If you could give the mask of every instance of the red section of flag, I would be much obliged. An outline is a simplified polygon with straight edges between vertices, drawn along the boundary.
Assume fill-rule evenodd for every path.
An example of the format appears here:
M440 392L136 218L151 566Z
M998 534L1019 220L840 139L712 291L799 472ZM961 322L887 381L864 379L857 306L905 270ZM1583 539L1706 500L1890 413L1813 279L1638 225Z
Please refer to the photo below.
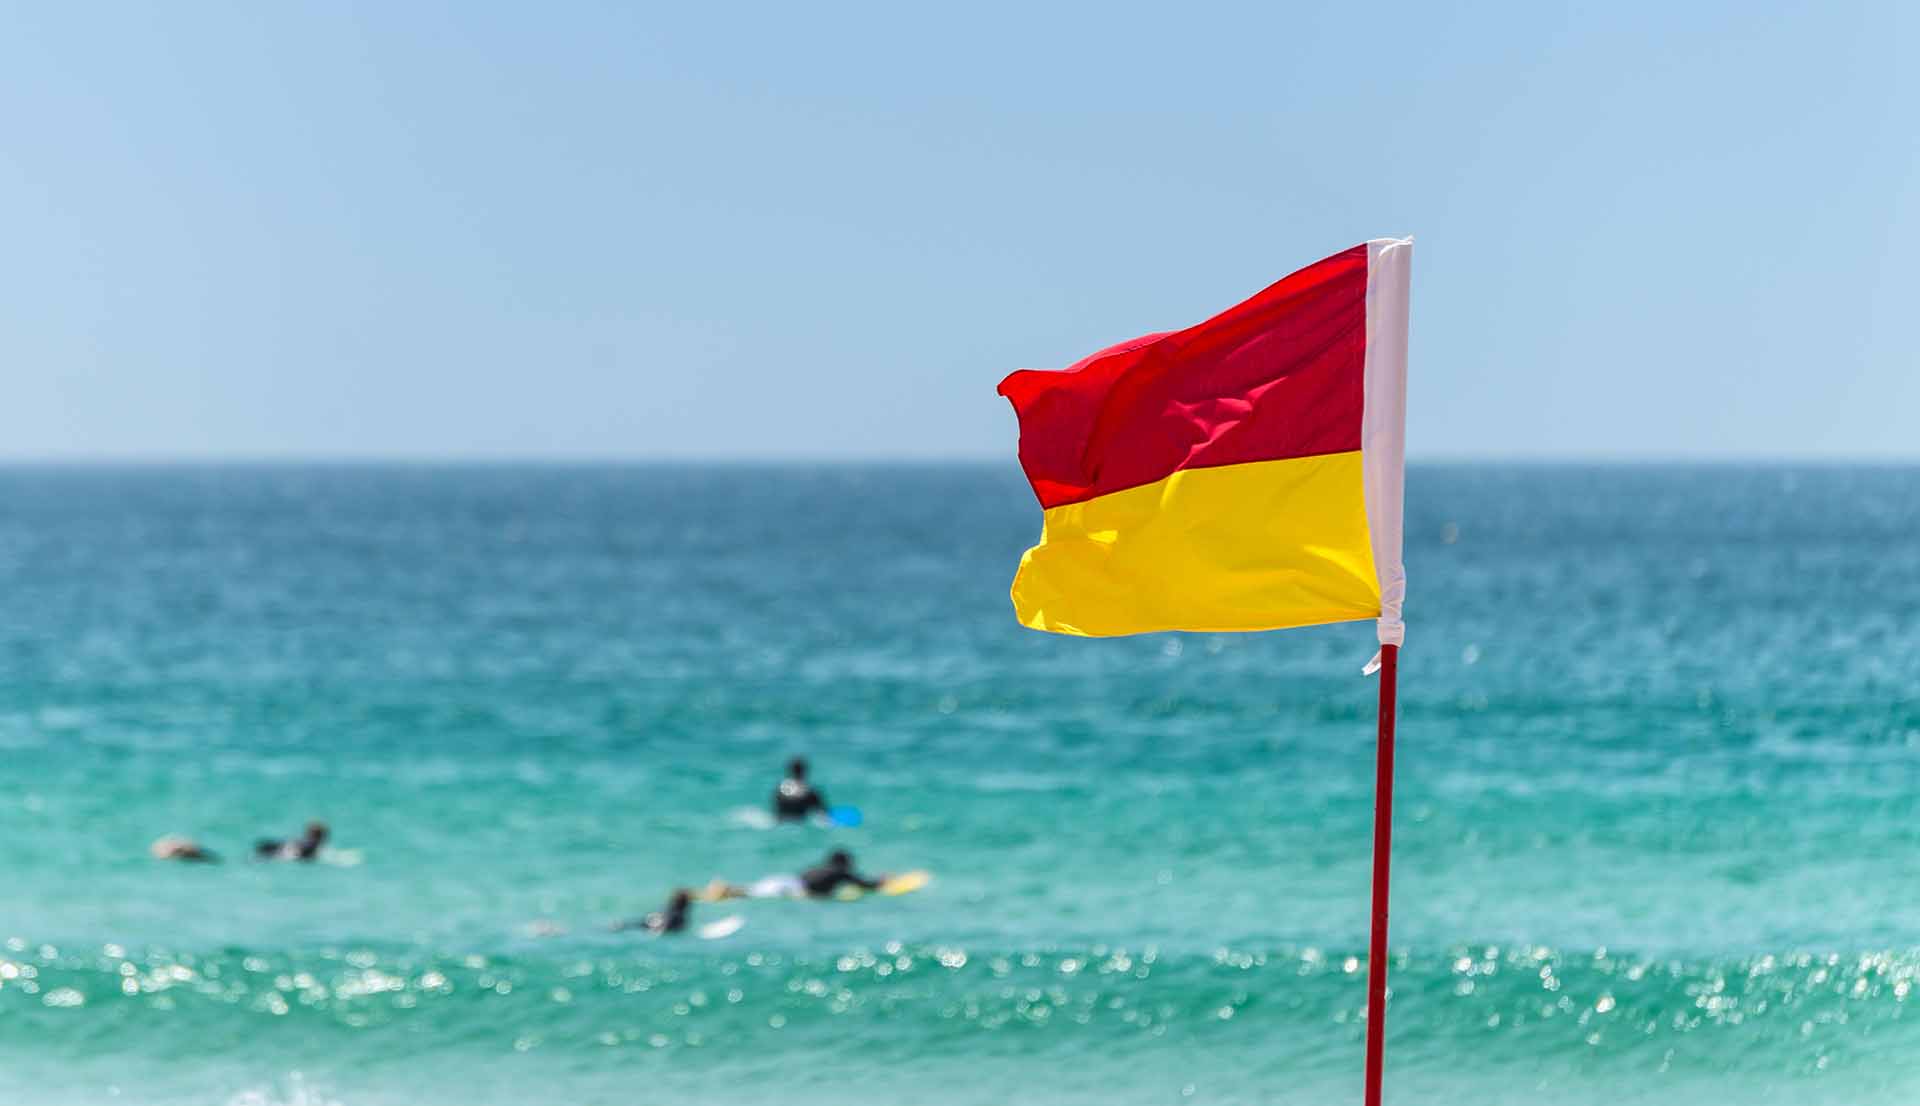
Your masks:
M1061 371L1023 370L1005 377L998 390L1012 402L1021 425L1020 460L1044 509L1074 503L1164 479L1177 470L1355 451L1361 443L1368 250L1364 244L1303 268L1222 314L1185 330L1147 336L1105 349Z

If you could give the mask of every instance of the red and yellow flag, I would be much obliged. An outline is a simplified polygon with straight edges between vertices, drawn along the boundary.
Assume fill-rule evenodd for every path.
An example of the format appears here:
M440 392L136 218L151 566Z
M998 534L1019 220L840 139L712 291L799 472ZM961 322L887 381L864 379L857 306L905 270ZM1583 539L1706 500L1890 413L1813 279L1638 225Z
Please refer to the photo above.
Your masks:
M1000 383L1020 422L1020 460L1045 512L1040 543L1025 553L1011 590L1018 617L1029 628L1102 637L1165 630L1242 632L1377 617L1382 643L1400 644L1404 572L1401 561L1405 381L1411 239L1371 241L1301 269L1233 308L1186 330L1154 334L1105 349L1062 371L1017 371Z

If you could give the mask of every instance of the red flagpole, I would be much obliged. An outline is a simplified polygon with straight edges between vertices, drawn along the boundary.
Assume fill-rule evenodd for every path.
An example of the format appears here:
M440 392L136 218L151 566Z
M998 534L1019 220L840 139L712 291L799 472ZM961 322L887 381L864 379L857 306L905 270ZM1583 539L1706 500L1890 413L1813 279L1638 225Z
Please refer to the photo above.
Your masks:
M1389 878L1392 824L1392 798L1398 645L1382 645L1380 657L1376 794L1374 829L1371 925L1368 966L1365 1106L1380 1106L1382 1092L1387 979Z

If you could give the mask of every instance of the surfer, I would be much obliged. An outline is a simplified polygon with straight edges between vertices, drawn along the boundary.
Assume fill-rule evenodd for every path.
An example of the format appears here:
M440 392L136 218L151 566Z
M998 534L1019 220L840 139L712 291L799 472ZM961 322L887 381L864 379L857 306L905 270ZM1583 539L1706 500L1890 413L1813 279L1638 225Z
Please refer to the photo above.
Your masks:
M150 854L154 859L206 863L216 863L220 860L217 855L190 838L169 834L156 839L150 847Z
M826 816L828 808L822 795L808 782L808 763L803 757L793 757L789 763L786 777L781 780L773 794L772 805L775 820L781 822L802 821L815 812Z
M668 934L683 932L688 924L692 901L692 893L683 887L674 890L663 909L648 914L637 922L624 922L613 927L618 931L641 929L657 934Z
M888 877L868 878L855 873L853 857L843 848L829 854L824 862L797 875L772 875L746 885L735 884L716 878L695 897L702 901L719 901L741 898L829 898L843 886L851 885L869 891L879 889Z
M867 878L855 873L852 855L844 849L838 849L830 853L823 864L808 869L799 875L799 882L806 896L816 898L832 896L843 885L851 885L867 891L879 889L885 877Z
M315 860L319 851L329 837L329 829L324 822L310 821L301 837L291 840L263 839L254 844L254 857L260 860L290 860L308 862Z

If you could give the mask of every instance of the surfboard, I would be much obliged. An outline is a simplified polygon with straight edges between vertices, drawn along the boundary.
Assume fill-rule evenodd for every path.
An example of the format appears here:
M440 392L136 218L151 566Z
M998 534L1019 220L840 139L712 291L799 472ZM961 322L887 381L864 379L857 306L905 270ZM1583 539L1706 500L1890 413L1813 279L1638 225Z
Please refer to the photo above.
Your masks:
M697 932L699 937L706 940L715 940L725 938L739 931L745 925L745 919L739 915L732 915L700 926Z
M777 821L768 810L758 807L738 807L728 812L727 820L736 827L755 830L771 830L778 825Z
M883 895L894 896L906 894L922 889L932 881L931 873L925 870L914 870L908 872L890 876L882 882L879 893Z
M770 898L803 897L804 891L797 876L789 875L775 875L764 877L744 886L729 883L717 877L704 887L693 892L691 897L693 901L707 903L743 898Z
M835 896L844 901L853 901L871 893L888 896L904 895L924 888L932 881L931 873L923 869L887 876L872 893L857 887L843 886Z

